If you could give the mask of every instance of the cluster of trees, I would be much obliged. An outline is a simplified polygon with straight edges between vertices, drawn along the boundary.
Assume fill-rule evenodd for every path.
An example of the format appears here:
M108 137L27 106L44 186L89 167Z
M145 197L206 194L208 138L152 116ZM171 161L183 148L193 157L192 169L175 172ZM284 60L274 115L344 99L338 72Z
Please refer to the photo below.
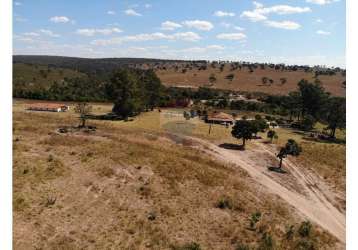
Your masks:
M94 77L88 78L81 78L65 79L61 83L55 82L48 88L24 88L15 84L13 93L14 97L37 99L86 102L91 101L109 101L114 102L113 112L124 118L135 115L143 111L149 110L161 105L166 101L164 93L165 89L160 80L156 75L153 70L147 70L119 69L113 73L109 79L103 80Z

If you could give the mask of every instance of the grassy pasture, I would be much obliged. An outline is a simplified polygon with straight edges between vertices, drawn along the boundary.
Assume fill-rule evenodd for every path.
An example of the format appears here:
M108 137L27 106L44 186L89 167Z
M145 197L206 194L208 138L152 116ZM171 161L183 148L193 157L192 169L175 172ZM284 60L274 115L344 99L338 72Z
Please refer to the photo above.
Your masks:
M196 242L204 249L234 249L240 243L256 248L262 243L262 237L265 232L272 236L278 249L294 249L302 240L329 248L335 248L335 239L315 226L309 238L301 238L297 232L301 220L288 206L275 196L266 193L243 171L234 171L228 166L216 161L199 151L163 137L168 132L182 133L218 142L227 141L238 142L230 136L230 129L215 124L209 136L208 125L197 119L185 120L181 115L183 110L166 110L143 113L132 121L106 121L90 120L89 124L97 126L99 131L92 133L76 133L63 135L56 133L58 127L64 125L78 125L78 115L72 111L66 113L34 112L25 111L27 100L15 100L13 110L14 164L13 168L14 242L14 249L42 248L47 249L168 249ZM93 113L102 114L111 111L111 104L94 103ZM262 216L254 229L248 230L252 214L261 211ZM285 241L287 227L294 226L293 238ZM281 130L282 140L285 132L287 137L297 135L288 130ZM165 112L177 112L177 116L165 116ZM312 161L317 162L315 153L311 153ZM317 148L313 147L311 152L316 152ZM327 151L332 146L327 143Z

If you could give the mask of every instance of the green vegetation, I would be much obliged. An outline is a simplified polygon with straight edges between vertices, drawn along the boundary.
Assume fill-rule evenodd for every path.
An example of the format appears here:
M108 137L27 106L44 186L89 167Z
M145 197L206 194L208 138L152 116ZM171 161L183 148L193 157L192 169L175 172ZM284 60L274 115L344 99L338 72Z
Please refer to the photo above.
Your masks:
M257 127L253 121L243 120L238 120L233 127L231 132L233 137L244 140L242 146L244 150L245 148L246 139L247 140L249 140L253 138L253 134L256 133L257 133Z
M285 159L288 155L297 156L301 153L302 149L301 148L294 139L289 139L285 146L286 147L282 147L277 155L277 156L280 160L279 168L283 167L282 166L282 163L284 157Z

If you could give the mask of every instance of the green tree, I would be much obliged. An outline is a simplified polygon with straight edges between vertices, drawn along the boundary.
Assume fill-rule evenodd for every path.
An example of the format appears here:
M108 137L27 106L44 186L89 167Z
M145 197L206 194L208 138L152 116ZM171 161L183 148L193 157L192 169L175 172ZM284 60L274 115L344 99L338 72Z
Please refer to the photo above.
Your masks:
M280 81L283 86L287 81L287 78L283 78L285 77L281 78L280 77Z
M301 114L303 118L306 115L310 115L317 119L319 118L320 113L324 107L324 105L327 101L329 94L325 92L323 87L322 87L320 83L313 83L315 84L310 83L306 80L302 79L298 84L299 90L299 94L301 101L299 102L303 105L301 105Z
M140 91L138 80L135 74L127 70L121 69L113 74L112 78L110 79L110 83L107 87L107 92L110 97L114 99L114 106L112 110L115 113L125 119L131 116L135 115L139 113L144 109L144 105L143 101L144 97Z
M139 80L143 85L144 83L144 88L145 94L144 92L145 101L145 105L146 109L154 110L153 109L153 108L159 105L162 95L163 97L164 87L161 83L160 79L158 78L153 70L148 70L141 74L141 76Z
M265 120L263 119L256 119L252 121L249 121L252 123L254 128L255 128L253 133L256 135L254 136L256 136L258 132L265 132L269 127L269 126Z
M301 124L302 124L302 128L306 131L307 131L311 130L314 126L316 122L316 119L311 115L306 115L302 121Z
M216 75L212 73L209 78L209 82L212 84L216 82L217 80L216 76L214 76Z
M252 139L252 136L255 132L257 128L256 127L252 121L244 120L238 120L233 127L231 132L233 137L244 140L243 141L243 149L245 149L245 145L247 139L248 140Z
M282 167L282 163L283 159L287 157L288 155L297 156L302 152L302 150L295 140L291 139L289 139L284 148L282 146L277 156L280 160L279 167L280 169Z
M328 100L325 110L326 109L324 113L324 119L328 124L327 129L331 130L331 132L330 136L334 139L336 131L337 128L342 129L344 129L346 125L346 99L342 97L333 97Z

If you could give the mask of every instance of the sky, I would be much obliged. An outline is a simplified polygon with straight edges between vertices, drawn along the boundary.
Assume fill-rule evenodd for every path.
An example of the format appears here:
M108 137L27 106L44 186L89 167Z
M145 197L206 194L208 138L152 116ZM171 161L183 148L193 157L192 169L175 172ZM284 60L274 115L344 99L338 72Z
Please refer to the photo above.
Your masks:
M345 67L346 23L345 0L264 0L260 1L240 0L182 0L178 1L162 0L134 0L130 1L112 0L13 0L13 54L18 55L55 55L94 58L125 57L201 60L222 60L332 66Z

